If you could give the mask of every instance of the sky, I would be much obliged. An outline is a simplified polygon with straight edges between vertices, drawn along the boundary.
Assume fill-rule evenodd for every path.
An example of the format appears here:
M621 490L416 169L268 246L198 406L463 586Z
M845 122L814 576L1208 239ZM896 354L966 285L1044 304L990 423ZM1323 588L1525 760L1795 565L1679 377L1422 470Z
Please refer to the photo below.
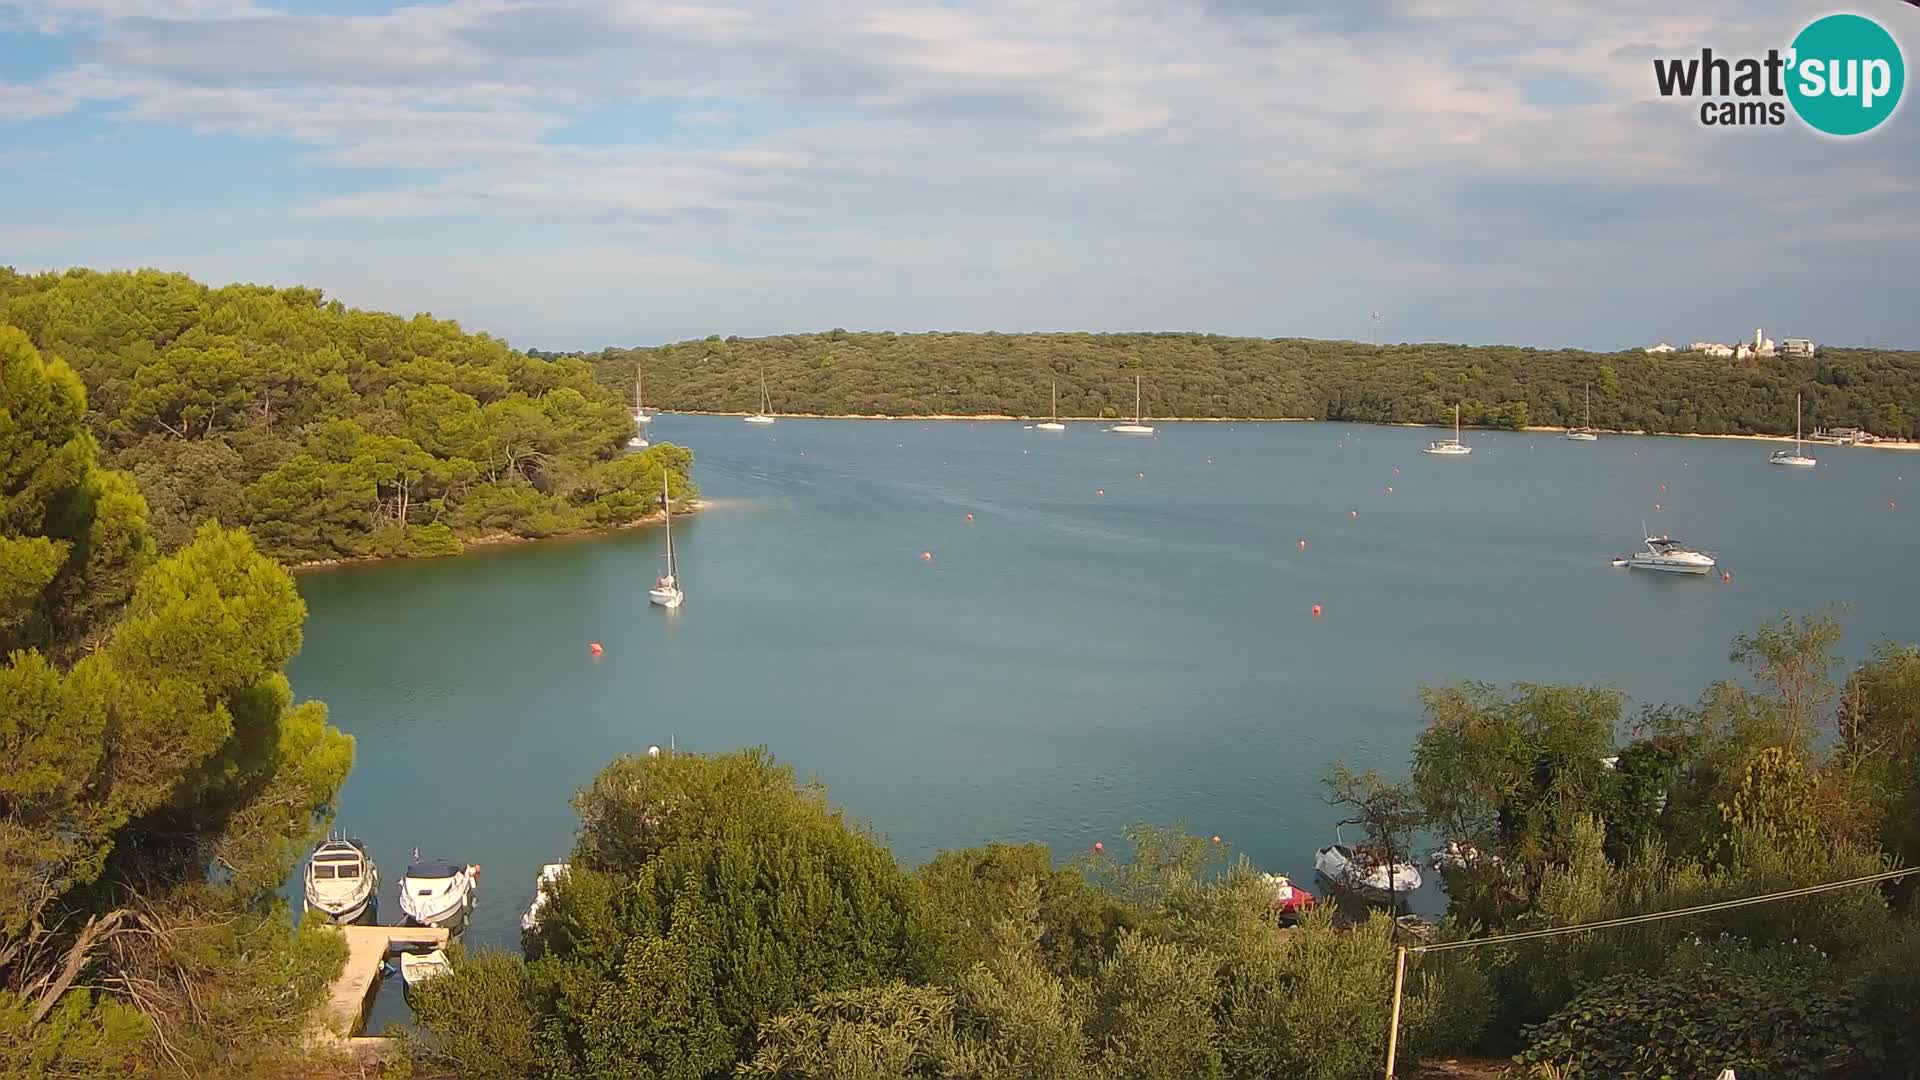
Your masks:
M569 349L819 330L1153 330L1364 339L1402 340L1616 348L1653 342L1808 336L1825 343L1920 347L1913 267L1920 261L1920 106L1909 100L1873 134L1837 141L1802 126L1704 128L1694 104L1657 97L1654 57L1763 54L1833 7L1790 0L967 0L475 0L266 3L253 0L0 0L0 263L21 269L163 267L208 281L312 285L354 306L449 317L527 348ZM1875 18L1920 62L1920 6L1865 0L1850 9Z

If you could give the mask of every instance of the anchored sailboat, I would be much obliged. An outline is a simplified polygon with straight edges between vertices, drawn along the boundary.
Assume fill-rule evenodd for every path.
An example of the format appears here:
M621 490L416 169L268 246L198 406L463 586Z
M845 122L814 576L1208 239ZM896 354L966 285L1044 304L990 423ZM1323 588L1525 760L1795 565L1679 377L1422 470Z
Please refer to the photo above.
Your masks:
M650 603L669 609L680 607L684 599L684 594L678 583L676 559L671 538L671 510L668 492L663 482L662 505L665 516L665 573L657 579L655 587L649 591Z
M1057 410L1057 381L1055 379L1052 390L1052 406L1049 421L1035 425L1035 430L1052 431L1064 431L1066 426L1058 421Z
M1460 434L1460 407L1457 403L1456 408L1455 437L1451 440L1438 440L1430 442L1422 453L1443 456L1463 456L1471 453L1471 448L1462 442Z
M762 368L761 375L761 400L758 412L745 418L745 422L753 424L771 424L776 421L768 412L770 405L770 398L768 394L764 372Z
M1586 397L1585 416L1585 421L1582 427L1569 429L1565 435L1566 439L1576 441L1597 441L1597 436L1592 429L1591 422L1590 384L1587 384L1585 390Z
M1136 375L1136 416L1132 422L1115 425L1106 430L1114 433L1148 435L1153 434L1155 430L1153 426L1145 425L1142 420L1140 376Z
M1771 464L1796 467L1814 467L1817 463L1817 459L1803 453L1801 435L1801 422L1802 395L1796 394L1796 424L1795 447L1793 451L1779 450L1771 454L1769 460Z

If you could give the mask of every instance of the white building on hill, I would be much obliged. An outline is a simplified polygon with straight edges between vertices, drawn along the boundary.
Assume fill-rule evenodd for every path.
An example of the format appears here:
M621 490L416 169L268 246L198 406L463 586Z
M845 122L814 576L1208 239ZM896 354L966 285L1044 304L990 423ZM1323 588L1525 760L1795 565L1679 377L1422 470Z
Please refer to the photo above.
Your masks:
M1655 345L1645 348L1644 352L1648 354L1657 354L1670 353L1676 351L1674 346L1663 341Z

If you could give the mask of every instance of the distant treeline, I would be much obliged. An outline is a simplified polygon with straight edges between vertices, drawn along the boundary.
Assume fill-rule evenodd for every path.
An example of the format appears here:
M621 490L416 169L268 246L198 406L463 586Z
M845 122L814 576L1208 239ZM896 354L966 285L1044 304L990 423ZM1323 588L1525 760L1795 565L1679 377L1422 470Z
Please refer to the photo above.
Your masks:
M1579 425L1583 419L1583 387L1591 384L1594 426L1612 429L1711 434L1791 433L1796 392L1806 394L1806 426L1856 426L1887 436L1910 437L1920 408L1920 352L1825 348L1815 358L1732 361L1686 352L1657 355L1432 344L1377 346L1347 341L1235 338L1198 334L1092 334L856 333L838 331L753 339L715 337L658 347L568 354L590 362L602 383L616 390L632 386L636 363L643 363L648 403L668 409L741 412L756 408L763 369L775 412L902 415L959 414L1047 415L1050 387L1057 381L1061 415L1112 417L1132 415L1135 374L1143 379L1146 413L1163 417L1301 418L1394 423L1450 423L1457 402L1468 424L1502 427Z
M668 473L676 498L694 492L686 477L692 455L673 445L623 454L633 428L627 397L602 386L581 360L533 358L489 336L464 333L454 321L352 310L312 289L236 285L212 289L179 274L70 272L27 276L0 267L0 327L17 326L48 359L64 361L85 381L88 424L109 468L131 471L145 497L155 535L165 550L181 546L209 519L247 527L265 552L286 561L456 552L463 538L501 534L537 536L627 523L654 510Z

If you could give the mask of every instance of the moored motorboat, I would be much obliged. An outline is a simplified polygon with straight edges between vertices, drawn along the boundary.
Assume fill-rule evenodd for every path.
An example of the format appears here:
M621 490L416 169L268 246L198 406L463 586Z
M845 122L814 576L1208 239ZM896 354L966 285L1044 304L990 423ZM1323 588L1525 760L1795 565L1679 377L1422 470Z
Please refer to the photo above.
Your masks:
M1692 549L1668 536L1647 536L1647 549L1628 557L1626 565L1634 569L1701 575L1711 572L1717 564L1712 554Z
M379 881L377 867L358 838L345 838L335 836L320 844L309 858L305 874L304 909L321 911L331 922L352 924L377 909Z
M1296 920L1315 905L1315 897L1305 889L1295 884L1285 875L1262 873L1260 877L1263 884L1272 891L1268 906L1284 921Z
M426 953L404 952L400 954L399 967L405 991L411 992L423 983L451 973L451 965L443 949L436 948Z
M459 923L471 911L476 899L478 866L456 864L443 860L421 860L416 849L415 861L410 864L400 882L400 907L408 921L417 926L446 927Z
M523 933L529 934L537 932L540 912L548 901L551 887L567 874L570 865L563 863L552 863L543 865L536 880L535 892L527 910L522 914L520 922Z
M1448 870L1463 870L1484 864L1499 864L1499 856L1483 853L1472 843L1464 841L1449 841L1445 846L1430 852L1428 857L1429 865L1437 872Z
M1390 865L1373 859L1341 842L1318 849L1315 859L1315 871L1334 886L1370 899L1386 900L1391 897L1406 895L1420 888L1423 880L1415 864L1403 862Z

